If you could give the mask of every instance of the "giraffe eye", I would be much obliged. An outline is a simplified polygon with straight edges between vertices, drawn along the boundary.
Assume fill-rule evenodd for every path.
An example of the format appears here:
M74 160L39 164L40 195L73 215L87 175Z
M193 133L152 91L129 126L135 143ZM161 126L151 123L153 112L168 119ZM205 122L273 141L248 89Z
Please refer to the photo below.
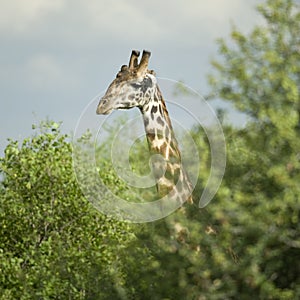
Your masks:
M136 89L139 89L141 86L141 84L137 83L132 83L131 86Z

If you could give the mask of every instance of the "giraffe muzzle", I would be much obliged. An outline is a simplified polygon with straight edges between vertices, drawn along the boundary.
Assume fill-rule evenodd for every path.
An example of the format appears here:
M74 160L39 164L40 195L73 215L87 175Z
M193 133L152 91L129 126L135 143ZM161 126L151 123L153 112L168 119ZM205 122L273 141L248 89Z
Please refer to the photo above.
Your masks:
M106 115L110 113L113 109L114 108L110 107L108 99L107 100L104 96L103 98L101 98L96 111L97 114L101 114Z

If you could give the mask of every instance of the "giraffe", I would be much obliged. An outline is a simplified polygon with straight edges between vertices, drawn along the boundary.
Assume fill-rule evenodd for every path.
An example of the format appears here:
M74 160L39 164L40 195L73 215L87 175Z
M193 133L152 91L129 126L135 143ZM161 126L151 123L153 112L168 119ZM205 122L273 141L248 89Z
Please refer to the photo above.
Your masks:
M169 195L182 205L185 202L193 203L192 196L192 192L193 188L185 171L182 166L181 155L164 99L157 83L157 79L153 70L148 70L148 63L151 53L144 50L140 63L138 63L139 51L133 50L129 61L129 65L123 65L113 81L109 86L104 96L101 98L96 111L97 114L109 114L112 110L125 109L129 109L135 107L139 109L142 115L149 149L152 159L152 169L159 197L164 197Z

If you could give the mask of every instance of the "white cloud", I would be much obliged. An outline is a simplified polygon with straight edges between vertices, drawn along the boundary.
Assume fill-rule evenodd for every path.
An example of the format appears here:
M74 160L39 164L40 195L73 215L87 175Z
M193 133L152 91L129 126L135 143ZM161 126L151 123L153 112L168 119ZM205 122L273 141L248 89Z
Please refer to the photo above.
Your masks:
M7 34L36 36L42 39L45 32L52 34L64 40L69 40L86 43L90 40L93 44L100 39L112 40L123 43L140 41L152 43L179 41L194 44L194 39L219 36L227 30L230 18L243 27L253 22L253 14L249 14L249 7L259 2L259 0L244 1L238 0L212 0L208 1L190 0L167 0L163 1L157 0L146 1L134 0L98 0L82 1L54 0L10 0L2 4L0 12L0 33Z
M121 41L119 42L129 41L133 42L142 40L154 43L178 41L194 44L194 39L220 36L228 30L230 20L234 20L242 27L248 27L249 23L253 24L254 14L249 11L259 0L246 1L236 0L212 0L208 1L190 0L183 1L169 0L162 1L158 0L147 1L133 0L124 1L96 0L91 0L87 5L80 8L85 11L87 19L86 25L96 36L109 37Z
M156 20L155 16L149 17L144 10L135 5L135 1L117 1L105 0L100 2L95 0L89 2L89 5L86 7L90 24L90 28L96 32L100 32L105 36L112 35L119 38L140 38L143 36L151 39L156 36L159 37L164 30L164 28L160 28L159 24Z
M29 0L25 1L21 0L12 0L8 1L2 1L1 5L0 16L0 32L5 33L6 31L10 34L21 34L28 33L33 30L37 29L33 27L39 22L41 22L46 15L52 12L57 12L63 8L64 4L64 0Z

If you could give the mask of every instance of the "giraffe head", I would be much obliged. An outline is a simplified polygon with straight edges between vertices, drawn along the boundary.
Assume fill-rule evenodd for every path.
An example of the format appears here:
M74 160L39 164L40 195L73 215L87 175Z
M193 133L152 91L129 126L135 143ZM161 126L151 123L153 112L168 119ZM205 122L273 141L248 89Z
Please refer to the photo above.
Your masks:
M135 107L142 108L145 104L150 99L154 92L157 82L153 71L148 69L148 63L151 52L143 51L143 54L140 63L138 64L139 51L133 50L130 58L129 65L123 65L115 78L108 88L105 94L100 101L97 108L97 114L109 114L112 110L121 109L129 109Z

